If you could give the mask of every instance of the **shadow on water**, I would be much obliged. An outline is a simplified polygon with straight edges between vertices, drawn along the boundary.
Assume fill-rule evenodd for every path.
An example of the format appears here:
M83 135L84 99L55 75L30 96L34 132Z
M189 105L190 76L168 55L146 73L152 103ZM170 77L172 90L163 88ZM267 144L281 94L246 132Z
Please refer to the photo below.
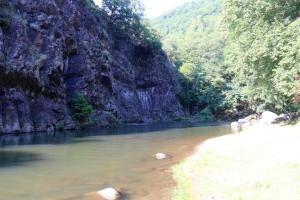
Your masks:
M88 130L76 131L69 131L49 133L44 133L22 134L12 134L4 135L0 136L0 147L19 145L29 145L52 144L61 144L80 143L94 141L96 140L94 139L91 140L86 137L96 136L115 135L125 135L136 134L153 133L159 131L191 127L210 126L215 126L222 125L219 123L209 123L201 124L197 123L193 124L186 122L170 122L166 123L142 124L122 125L117 128L103 129Z
M23 166L28 164L34 162L42 160L42 154L29 152L25 152L9 151L0 151L0 168L11 167Z

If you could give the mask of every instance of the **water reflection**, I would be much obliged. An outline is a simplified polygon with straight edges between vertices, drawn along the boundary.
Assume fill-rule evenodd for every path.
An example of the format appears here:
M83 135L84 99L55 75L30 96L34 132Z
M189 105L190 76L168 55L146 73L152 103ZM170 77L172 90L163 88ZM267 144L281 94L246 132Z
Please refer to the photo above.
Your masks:
M7 151L0 151L0 168L18 166L22 166L30 163L33 162L42 160L42 154L35 153L29 152L8 151Z
M107 129L101 129L90 131L92 130L78 131L72 131L49 133L45 133L23 134L18 134L16 135L12 134L0 136L0 147L21 145L25 145L54 144L77 143L85 142L89 142L89 139L81 139L92 136L107 135L119 135L134 134L138 133L140 134L159 131L182 128L202 126L216 126L221 125L216 123L212 124L204 124L194 123L196 124L177 122L170 122L168 123L160 123L145 125L144 124L140 125L137 124L133 125L123 125L117 128ZM76 138L80 138L80 140L76 140Z

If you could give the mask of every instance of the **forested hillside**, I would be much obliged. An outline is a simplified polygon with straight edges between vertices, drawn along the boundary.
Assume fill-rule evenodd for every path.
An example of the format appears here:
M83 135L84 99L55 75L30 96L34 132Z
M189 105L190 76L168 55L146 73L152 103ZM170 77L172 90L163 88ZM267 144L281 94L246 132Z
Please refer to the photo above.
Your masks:
M182 6L163 16L156 18L152 20L152 24L156 29L160 31L161 35L165 37L166 35L183 34L187 32L191 28L195 25L200 26L199 21L205 22L214 21L214 16L219 16L222 9L222 0L202 0L200 1L195 1L189 2ZM205 23L208 25L210 23ZM197 27L200 28L202 27Z
M181 84L181 101L191 114L206 114L211 112L215 114L229 112L229 113L261 111L265 109L280 111L295 111L300 108L295 99L297 80L300 71L299 60L299 46L300 34L299 21L300 1L293 0L286 2L265 0L261 1L249 0L242 1L238 0L196 0L196 1L188 3L165 15L152 20L152 25L161 34L164 47L178 69L178 78Z

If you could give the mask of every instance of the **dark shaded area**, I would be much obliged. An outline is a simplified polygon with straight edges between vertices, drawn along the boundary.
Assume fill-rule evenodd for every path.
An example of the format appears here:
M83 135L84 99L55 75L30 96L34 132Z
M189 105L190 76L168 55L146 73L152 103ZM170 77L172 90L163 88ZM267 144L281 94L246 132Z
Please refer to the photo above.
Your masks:
M23 166L32 162L34 162L42 160L42 155L37 153L27 152L8 151L0 151L0 168L9 167L19 166Z
M208 126L216 126L223 125L220 123L202 123L176 122L170 122L168 123L161 123L147 124L135 125L137 124L129 125L122 125L117 128L103 129L92 130L72 131L56 132L52 133L18 134L10 134L4 135L0 137L0 147L12 146L19 145L29 145L52 144L66 144L86 142L94 141L87 138L93 136L118 135L142 134L146 133L151 134L157 131L191 127ZM76 139L80 138L80 140Z

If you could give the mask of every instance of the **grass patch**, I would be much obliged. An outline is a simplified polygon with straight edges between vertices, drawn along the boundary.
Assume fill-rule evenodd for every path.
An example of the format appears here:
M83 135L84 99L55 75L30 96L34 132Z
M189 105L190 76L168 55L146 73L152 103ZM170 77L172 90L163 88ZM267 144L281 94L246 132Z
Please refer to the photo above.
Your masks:
M177 186L173 193L172 200L205 200L209 199L236 200L280 200L284 199L295 200L300 200L300 186L299 182L300 176L300 149L299 145L300 137L300 126L285 126L283 127L275 126L253 129L240 134L232 135L213 139L208 141L202 145L197 153L183 162L173 168L174 178L177 184Z
M177 165L172 168L173 175L174 179L178 185L173 191L172 200L190 200L192 199L191 190L191 184L189 179L185 174L183 168L185 164L184 162L182 163Z

